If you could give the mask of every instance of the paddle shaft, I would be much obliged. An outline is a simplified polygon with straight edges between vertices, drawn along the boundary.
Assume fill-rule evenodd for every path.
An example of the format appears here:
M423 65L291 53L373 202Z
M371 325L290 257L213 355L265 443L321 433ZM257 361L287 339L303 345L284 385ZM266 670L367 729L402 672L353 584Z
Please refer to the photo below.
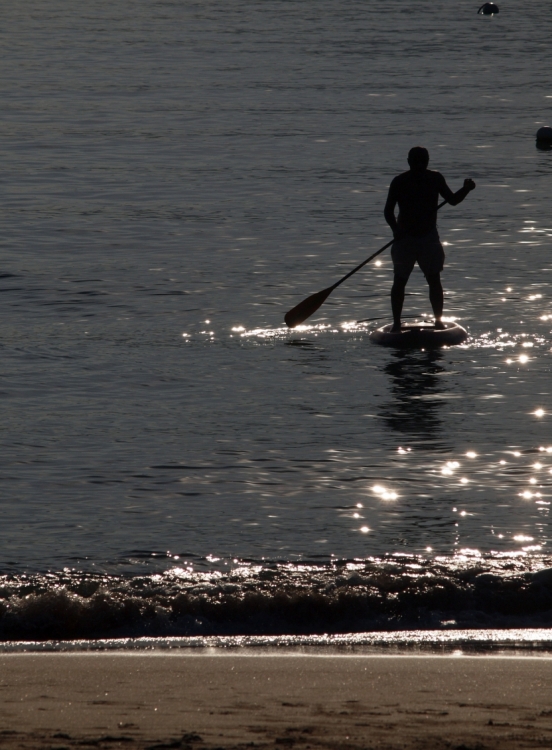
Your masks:
M393 239L386 244L379 250L373 254L348 273L331 287L330 288L332 291L372 260L393 244L395 240ZM437 211L448 202L445 200L438 205L435 211Z
M288 327L292 328L302 323L317 311L331 293L341 284L387 248L393 244L394 240L390 240L387 244L348 273L333 285L308 297L285 314L284 319ZM435 208L438 210L448 201L444 201Z

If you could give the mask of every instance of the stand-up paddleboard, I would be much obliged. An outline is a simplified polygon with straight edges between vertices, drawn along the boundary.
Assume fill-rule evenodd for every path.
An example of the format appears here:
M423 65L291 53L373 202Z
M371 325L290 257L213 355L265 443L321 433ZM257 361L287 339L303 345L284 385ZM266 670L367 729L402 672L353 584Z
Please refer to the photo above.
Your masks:
M422 348L426 349L457 345L463 343L468 337L467 331L457 323L446 322L441 330L432 325L422 324L403 324L400 332L392 332L392 323L369 334L372 342L383 346L399 348Z

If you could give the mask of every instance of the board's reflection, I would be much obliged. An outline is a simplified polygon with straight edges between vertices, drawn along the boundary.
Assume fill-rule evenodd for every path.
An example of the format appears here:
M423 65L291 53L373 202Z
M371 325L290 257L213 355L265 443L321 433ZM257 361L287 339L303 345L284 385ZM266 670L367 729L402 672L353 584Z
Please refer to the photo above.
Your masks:
M430 351L395 351L391 353L389 362L385 365L384 370L389 377L391 398L381 406L380 413L389 428L412 440L421 440L425 442L442 438L442 421L440 415L443 391L441 376L447 372L442 364L444 355L438 350Z

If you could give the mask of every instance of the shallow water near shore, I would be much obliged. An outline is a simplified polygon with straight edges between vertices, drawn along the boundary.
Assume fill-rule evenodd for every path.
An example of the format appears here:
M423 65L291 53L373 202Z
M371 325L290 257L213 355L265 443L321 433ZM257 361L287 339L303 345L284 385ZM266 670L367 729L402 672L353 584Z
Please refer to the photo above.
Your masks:
M82 623L93 608L99 618L84 638L105 637L98 597L104 597L108 620L120 602L134 610L119 634L177 633L315 633L294 597L285 624L272 611L295 579L314 598L350 565L373 577L358 596L363 615L335 623L333 593L321 607L334 632L375 628L443 628L459 618L468 627L547 627L552 620L547 573L552 566L549 511L552 494L552 352L551 255L552 151L535 148L535 130L552 121L552 86L538 71L550 69L552 20L545 1L482 18L467 0L437 14L433 4L346 4L293 2L116 4L55 2L7 8L5 19L4 119L0 127L3 188L0 284L2 429L1 433L0 630L9 641L18 625L32 638L71 637L71 600ZM421 143L455 191L470 176L478 187L461 206L441 208L438 225L446 253L446 314L467 328L471 337L464 346L436 351L393 352L370 344L369 330L389 322L390 259L387 252L339 288L306 326L289 332L282 323L285 312L306 296L329 285L390 239L382 212L389 180L406 167L406 152ZM222 576L235 595L218 626L203 612L196 627L172 606L174 597L201 583L201 576ZM384 567L389 563L398 580L419 565L427 578L457 592L451 601L430 586L417 602L397 595L395 612L368 607L368 588L385 601ZM404 314L421 320L431 312L419 270L409 282ZM264 602L249 624L232 614L234 604L254 589ZM137 580L156 591L150 603L167 611L151 622L136 601ZM260 580L277 576L270 606ZM457 576L468 569L470 600ZM246 568L248 583L229 580Z

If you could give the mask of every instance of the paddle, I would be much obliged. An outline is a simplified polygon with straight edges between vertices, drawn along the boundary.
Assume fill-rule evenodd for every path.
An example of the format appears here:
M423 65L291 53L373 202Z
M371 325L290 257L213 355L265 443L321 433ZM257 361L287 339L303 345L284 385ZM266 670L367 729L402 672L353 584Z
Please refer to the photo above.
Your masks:
M335 289L369 262L393 244L393 239L372 255L343 277L333 285L323 290L308 297L286 313L284 318L285 322L289 328L293 328L302 323L316 312ZM436 211L440 209L448 201L444 201L437 206Z

